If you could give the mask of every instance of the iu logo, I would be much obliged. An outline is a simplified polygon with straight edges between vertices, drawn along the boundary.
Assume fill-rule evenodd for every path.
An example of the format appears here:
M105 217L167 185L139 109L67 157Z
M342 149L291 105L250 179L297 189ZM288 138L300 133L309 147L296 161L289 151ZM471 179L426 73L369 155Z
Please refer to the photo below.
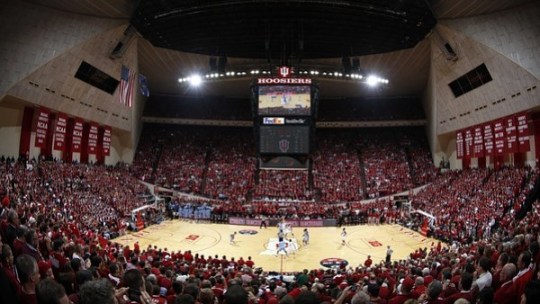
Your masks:
M286 153L289 149L289 141L285 139L283 139L279 141L279 148L282 153Z
M278 75L283 78L288 78L291 72L290 68L286 66L282 66L278 68Z

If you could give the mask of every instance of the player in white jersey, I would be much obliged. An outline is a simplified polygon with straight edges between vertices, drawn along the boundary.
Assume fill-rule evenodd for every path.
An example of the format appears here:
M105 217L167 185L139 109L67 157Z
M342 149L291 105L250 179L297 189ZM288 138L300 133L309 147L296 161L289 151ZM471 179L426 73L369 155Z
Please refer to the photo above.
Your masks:
M298 250L296 242L292 242L294 241L291 239L289 239L288 242L288 246L289 252L293 253L293 255L295 255L297 250Z
M235 244L235 240L236 232L235 232L231 234L230 235L230 244Z

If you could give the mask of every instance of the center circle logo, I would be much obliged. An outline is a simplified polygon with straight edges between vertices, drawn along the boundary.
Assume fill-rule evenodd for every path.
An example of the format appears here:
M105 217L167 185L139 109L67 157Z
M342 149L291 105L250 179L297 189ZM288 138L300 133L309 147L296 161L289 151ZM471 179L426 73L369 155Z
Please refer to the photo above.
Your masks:
M258 231L250 229L243 229L245 230L240 230L239 233L243 235L254 235L258 233Z
M320 261L320 265L326 267L330 268L337 267L344 267L348 265L349 263L348 261L340 258L326 258Z

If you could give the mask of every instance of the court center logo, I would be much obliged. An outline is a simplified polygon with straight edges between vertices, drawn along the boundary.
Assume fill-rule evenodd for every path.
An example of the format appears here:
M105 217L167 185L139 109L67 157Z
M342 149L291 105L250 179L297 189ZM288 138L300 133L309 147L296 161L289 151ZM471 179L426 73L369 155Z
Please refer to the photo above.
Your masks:
M243 235L254 235L258 233L258 231L250 229L243 229L245 230L240 230L239 233Z
M326 258L322 260L321 259L320 264L321 266L330 268L339 267L344 267L348 265L349 263L347 260L339 258Z

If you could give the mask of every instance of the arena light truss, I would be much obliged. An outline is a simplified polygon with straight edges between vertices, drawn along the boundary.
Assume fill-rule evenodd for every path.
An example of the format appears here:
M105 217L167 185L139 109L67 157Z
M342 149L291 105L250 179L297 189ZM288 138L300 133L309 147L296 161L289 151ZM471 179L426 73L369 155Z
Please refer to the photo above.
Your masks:
M364 75L360 73L345 73L337 71L325 70L321 71L317 70L311 70L303 69L298 72L292 72L293 76L300 77L306 77L316 79L320 78L325 79L333 79L343 81L348 81L367 84L369 86L375 86L388 84L389 80L378 76L374 74ZM202 81L209 82L226 80L231 79L254 78L259 77L270 77L275 76L278 74L267 69L254 69L246 71L230 71L219 73L216 72L208 73L204 75L194 74L178 79L178 83L184 83L192 85L200 85Z

